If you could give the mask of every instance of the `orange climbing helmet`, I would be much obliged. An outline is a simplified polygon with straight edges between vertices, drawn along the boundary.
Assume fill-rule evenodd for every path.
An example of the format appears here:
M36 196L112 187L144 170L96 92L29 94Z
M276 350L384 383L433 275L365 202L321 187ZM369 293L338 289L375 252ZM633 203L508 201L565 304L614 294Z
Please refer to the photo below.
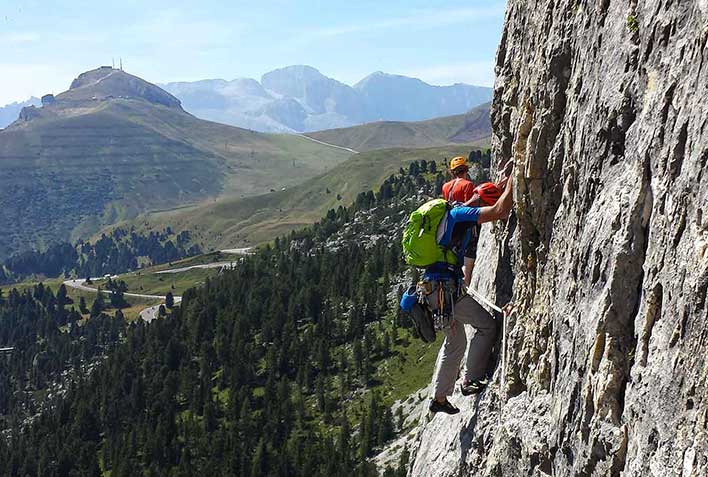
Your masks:
M450 171L455 171L461 168L463 168L467 170L469 169L467 162L465 158L461 156L457 156L457 157L452 158L450 162Z
M493 206L498 201L501 196L502 192L500 188L496 184L488 182L486 182L477 186L474 190L474 195L476 195L482 203L488 206Z

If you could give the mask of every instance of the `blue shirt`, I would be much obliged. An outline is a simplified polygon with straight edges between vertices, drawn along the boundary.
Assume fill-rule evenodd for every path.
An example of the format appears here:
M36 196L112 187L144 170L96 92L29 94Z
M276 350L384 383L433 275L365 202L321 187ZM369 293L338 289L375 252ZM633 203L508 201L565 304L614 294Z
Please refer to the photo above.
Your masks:
M476 207L469 207L461 206L452 208L448 213L445 229L441 239L439 240L439 244L445 247L449 247L452 241L456 225L460 225L469 230L470 232L473 225L477 224L480 212L480 208ZM465 243L462 249L466 248L466 243ZM465 241L466 242L470 239L468 237ZM458 232L461 228L458 226Z
M438 263L426 268L426 272L423 277L427 279L439 280L452 278L459 274L464 260L464 253L472 236L472 229L477 224L481 208L475 207L458 206L451 209L448 213L445 224L445 229L442 236L438 242L441 246L450 248L456 254L458 261L458 266L452 266L445 263Z

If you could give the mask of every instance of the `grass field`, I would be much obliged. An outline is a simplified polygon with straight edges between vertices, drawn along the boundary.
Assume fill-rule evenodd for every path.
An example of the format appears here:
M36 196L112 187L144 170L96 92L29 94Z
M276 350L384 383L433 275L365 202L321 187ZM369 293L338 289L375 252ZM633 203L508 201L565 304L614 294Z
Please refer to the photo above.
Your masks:
M465 114L457 115L416 122L384 121L369 123L357 126L307 133L307 136L332 144L350 148L362 152L380 149L403 147L408 148L426 148L443 146L455 143L475 143L481 146L487 146L491 135L491 125L489 117L489 103L478 106Z
M215 250L234 247L250 246L271 240L275 237L303 227L320 219L331 208L350 205L360 192L375 189L388 177L412 162L424 159L439 161L458 155L467 155L470 150L479 148L469 145L453 145L426 149L395 149L379 150L358 154L331 170L292 188L249 198L221 200L201 207L185 208L142 216L123 225L134 226L140 231L161 230L168 226L177 233L187 229L195 242L205 250Z
M439 332L435 343L425 343L404 331L404 337L394 348L397 356L382 363L377 370L376 379L382 383L376 388L387 405L391 405L397 400L402 399L430 383L439 348L442 342L442 336Z
M218 275L219 269L192 269L185 272L165 274L157 274L144 271L138 271L120 275L118 279L124 281L128 287L128 293L144 294L164 296L170 291L176 296L180 296L186 289L203 284L206 279ZM94 280L94 286L100 286L105 289L105 284L106 280Z
M218 262L235 261L239 259L239 255L235 254L224 253L217 251L190 257L180 260L157 265L142 269L146 272L154 272L163 270L181 268L198 265L208 264Z

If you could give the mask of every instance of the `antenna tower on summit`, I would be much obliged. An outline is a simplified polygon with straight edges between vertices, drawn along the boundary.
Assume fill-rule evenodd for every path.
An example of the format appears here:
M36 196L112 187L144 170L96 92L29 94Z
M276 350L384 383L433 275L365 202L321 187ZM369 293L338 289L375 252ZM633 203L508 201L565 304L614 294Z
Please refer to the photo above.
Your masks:
M120 58L120 70L123 71L122 60L122 58Z

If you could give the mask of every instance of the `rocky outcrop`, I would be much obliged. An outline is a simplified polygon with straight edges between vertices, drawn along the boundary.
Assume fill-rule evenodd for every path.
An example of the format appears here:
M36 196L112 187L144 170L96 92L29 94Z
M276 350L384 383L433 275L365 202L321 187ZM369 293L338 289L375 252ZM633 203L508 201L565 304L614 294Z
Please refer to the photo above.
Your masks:
M39 109L33 105L29 106L23 107L19 114L19 121L23 121L25 122L30 121L40 115Z
M513 296L518 312L507 321L506 373L496 366L492 385L475 400L452 397L463 409L457 417L437 416L421 430L411 474L515 476L557 475L693 476L708 475L708 318L705 307L708 284L708 179L708 104L708 1L592 1L510 0L497 60L497 78L492 114L494 152L498 159L515 158L515 214L504 228L485 226L474 284L501 303Z

